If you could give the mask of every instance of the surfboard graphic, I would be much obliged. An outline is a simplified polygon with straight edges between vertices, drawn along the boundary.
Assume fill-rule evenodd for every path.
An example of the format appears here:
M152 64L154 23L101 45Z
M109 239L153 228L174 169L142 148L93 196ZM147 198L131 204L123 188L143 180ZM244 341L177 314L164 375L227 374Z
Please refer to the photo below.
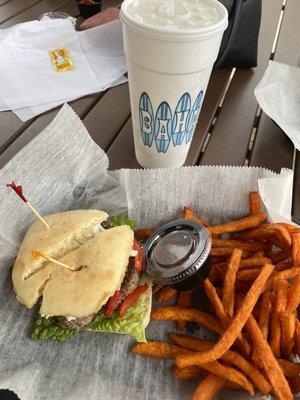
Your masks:
M173 119L172 130L172 141L174 146L181 145L183 141L185 136L188 132L188 121L191 109L191 99L189 93L184 93L178 102Z
M193 105L192 110L189 117L188 126L188 132L186 136L186 143L190 142L192 139L196 125L198 121L199 116L201 109L204 94L202 89L196 99Z
M143 92L141 96L140 95L139 108L139 118L141 133L142 138L144 145L151 147L153 141L154 135L154 131L153 110L151 102L151 101L147 93Z
M170 144L171 139L172 127L172 115L171 110L167 102L162 102L158 108L155 119L155 140L157 151L160 152L166 153L167 150Z

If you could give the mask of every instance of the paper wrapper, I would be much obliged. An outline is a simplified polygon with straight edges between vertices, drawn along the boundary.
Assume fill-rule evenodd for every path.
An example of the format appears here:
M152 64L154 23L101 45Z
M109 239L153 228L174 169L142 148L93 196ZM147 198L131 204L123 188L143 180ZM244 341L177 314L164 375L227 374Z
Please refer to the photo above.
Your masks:
M215 223L245 215L248 211L248 193L260 186L266 206L277 214L281 214L286 218L290 218L292 185L292 172L287 170L279 175L265 169L229 167L193 167L163 170L123 170L108 174L108 160L104 152L92 141L80 120L66 104L52 123L6 165L0 173L0 216L1 220L0 235L1 288L0 335L0 388L8 388L15 391L22 400L126 400L185 400L190 398L197 382L179 382L172 378L171 362L164 360L152 360L130 354L130 346L135 342L132 338L120 335L84 332L72 337L65 342L43 341L33 341L28 338L37 310L29 310L17 301L12 288L10 267L26 230L34 218L15 194L5 187L5 183L12 180L23 185L24 193L35 207L43 214L78 208L99 208L112 212L126 211L128 205L130 217L134 218L143 226L154 226L180 216L182 205L188 205L200 212L210 221ZM174 323L152 322L147 329L147 339L167 339L167 334L174 329ZM244 392L223 392L218 399L247 398Z
M299 113L300 103L300 67L292 66L272 61L271 60L262 79L256 88L254 93L259 104L263 111L278 124L291 140L296 148L300 151L300 117Z

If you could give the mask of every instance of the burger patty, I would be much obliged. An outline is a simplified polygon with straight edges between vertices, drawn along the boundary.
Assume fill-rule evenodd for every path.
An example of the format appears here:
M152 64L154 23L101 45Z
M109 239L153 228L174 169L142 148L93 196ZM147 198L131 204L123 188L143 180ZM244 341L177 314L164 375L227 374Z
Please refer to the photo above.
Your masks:
M121 290L121 296L118 303L116 307L118 307L123 300L130 294L135 290L139 283L140 275L136 270L134 266L134 258L131 257L129 260L129 264L125 276L121 285L120 292Z
M111 222L106 220L102 222L101 225L103 229L107 230L113 228L113 226Z
M69 329L78 329L83 327L84 326L89 324L93 319L95 314L90 314L90 315L73 319L69 321L66 318L66 317L61 316L57 317L59 324L62 328Z
M119 301L116 305L116 309L127 296L135 290L139 283L140 275L136 270L134 266L134 258L131 257L129 260L129 265L122 283L120 288L121 294ZM63 316L58 317L59 324L62 328L69 329L79 329L88 324L93 320L95 314L91 314L84 317L73 319L69 321Z

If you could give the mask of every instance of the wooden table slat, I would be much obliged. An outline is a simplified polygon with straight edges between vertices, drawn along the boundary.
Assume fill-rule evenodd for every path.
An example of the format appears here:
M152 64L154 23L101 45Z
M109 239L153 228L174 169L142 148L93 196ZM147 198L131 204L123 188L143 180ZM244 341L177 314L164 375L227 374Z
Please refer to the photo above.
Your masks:
M141 168L137 162L134 152L134 142L132 130L132 122L131 117L126 123L113 144L108 150L107 153L109 159L110 165L110 169L113 170L123 168Z
M292 168L293 158L293 145L289 139L284 134L279 126L267 116L263 114L261 119L255 144L250 163L253 166L259 166L268 168L274 171L279 172L283 167L288 168Z
M63 11L63 6L70 2L70 0L45 0L37 1L35 0L35 4L29 8L27 8L22 11L4 22L0 26L1 29L7 28L12 26L18 23L26 22L31 20L36 19L42 14L48 12L60 9L60 11ZM2 9L7 5L0 7L0 15L2 15ZM14 0L17 2L22 4L22 0ZM7 6L10 4L12 3L8 3ZM76 7L76 4L73 5Z
M0 6L4 6L3 5L8 3L12 1L13 0L0 0Z
M239 165L243 165L245 160L250 136L256 112L257 104L253 91L263 75L269 59L282 5L282 0L276 0L272 1L263 1L262 19L259 40L258 66L252 70L237 70L229 89L219 117L208 145L204 154L201 160L201 164Z
M300 66L300 40L299 27L300 7L299 0L287 0L283 21L279 37L276 51L274 59L279 62Z
M1 121L0 132L0 153L13 141L15 137L19 136L20 133L32 122L23 123L15 114L10 111L5 111L0 114Z
M71 0L64 4L59 7L56 11L65 12L74 17L77 17L79 14L78 8L76 2L77 1Z
M40 2L42 0L21 0L23 1L17 0L13 0L11 1L3 4L0 9L0 23L8 20L16 15L20 14L23 11L27 9Z
M94 106L83 120L83 122L92 138L100 147L106 151L130 116L130 108L128 88L128 84L126 83L108 90L105 94Z
M231 69L226 69L228 70L223 70L214 72L210 80L205 97L204 103L200 114L199 121L196 127L191 145L185 165L192 165L196 164L199 157L202 146L212 122L212 120L218 107L218 105L226 86L231 73Z
M128 85L125 84L115 87L104 93L87 96L70 103L71 106L83 121L91 136L98 145L104 149L107 150L113 140L130 116L130 109L128 89ZM31 123L25 130L0 156L0 168L4 166L21 148L27 144L36 136L52 121L60 107L44 114ZM118 113L114 112L118 109Z
M47 126L49 125L56 115L60 107L45 113L31 123L17 139L0 155L0 169L19 151L35 137ZM70 103L72 107L80 117L83 117L95 100L95 96L91 95L83 98Z

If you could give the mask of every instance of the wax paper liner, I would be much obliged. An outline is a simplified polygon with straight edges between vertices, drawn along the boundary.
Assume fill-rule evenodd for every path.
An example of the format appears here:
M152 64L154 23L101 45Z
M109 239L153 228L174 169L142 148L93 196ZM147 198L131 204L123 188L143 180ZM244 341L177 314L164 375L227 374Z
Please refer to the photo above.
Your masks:
M249 210L248 196L250 191L259 190L266 210L269 214L271 220L285 219L290 221L291 215L293 184L293 171L286 169L282 169L281 174L276 174L268 169L254 167L212 166L190 167L149 170L127 169L117 171L113 174L121 183L127 197L129 217L137 221L141 227L157 226L170 220L182 217L183 205L188 206L207 219L213 224L224 222L229 219L236 219L247 214Z
M278 124L291 140L296 148L300 151L300 118L299 114L300 100L300 68L298 67L284 64L274 61L270 61L268 66L261 80L255 89L254 93L259 104L263 111Z
M229 167L190 167L178 169L148 171L122 170L107 174L108 160L105 154L90 138L83 124L69 106L65 105L51 124L15 156L0 172L0 267L0 305L0 388L8 388L15 391L22 400L159 400L189 400L198 382L177 382L172 376L172 362L164 360L154 360L131 354L130 347L135 340L124 335L83 332L63 342L30 340L29 335L37 309L29 310L17 301L12 286L10 268L25 231L34 218L15 194L5 187L6 182L12 180L23 185L24 191L30 201L43 214L69 209L88 208L99 208L112 212L126 211L128 203L130 217L137 220L143 226L153 226L179 216L183 205L190 206L214 223L242 216L248 213L247 202L248 192L258 189L258 179L270 179L270 186L265 182L263 197L266 205L279 215L284 211L284 218L290 217L292 171L284 171L279 175L265 169ZM166 340L169 332L175 330L174 323L153 321L147 329L147 339ZM246 393L223 391L217 399L247 399ZM203 329L198 329L196 335L207 334Z

